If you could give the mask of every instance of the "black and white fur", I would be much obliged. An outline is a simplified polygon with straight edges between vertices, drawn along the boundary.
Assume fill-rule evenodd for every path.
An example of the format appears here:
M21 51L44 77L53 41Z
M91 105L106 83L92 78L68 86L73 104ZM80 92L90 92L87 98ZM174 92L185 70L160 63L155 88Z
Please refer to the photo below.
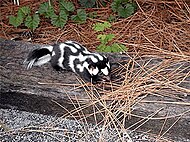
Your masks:
M89 82L95 82L99 80L102 73L105 76L109 76L110 72L110 64L107 57L99 54L97 53L92 53L88 51L85 47L78 43L74 41L66 41L66 42L58 44L45 46L42 47L34 50L30 52L24 63L27 64L27 69L29 69L33 67L34 66L40 66L48 62L50 62L53 68L57 70L58 71L62 70L66 70L73 71L84 79Z

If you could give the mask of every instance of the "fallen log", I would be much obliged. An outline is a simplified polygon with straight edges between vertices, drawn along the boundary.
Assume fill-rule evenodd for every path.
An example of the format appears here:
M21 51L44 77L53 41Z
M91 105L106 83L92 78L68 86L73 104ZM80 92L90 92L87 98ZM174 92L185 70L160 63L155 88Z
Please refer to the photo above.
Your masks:
M147 91L140 90L140 95L135 98L136 99L140 98L138 105L137 103L131 112L125 112L132 118L125 121L126 128L130 128L133 130L150 131L150 133L161 134L168 132L163 136L168 136L174 140L183 141L190 140L190 126L188 128L190 116L190 79L189 75L190 71L190 62L188 58L170 65L170 67L159 70L159 76L156 72L158 69L169 61L172 61L173 57L155 56L153 58L149 56L141 56L135 57L131 55L107 54L113 65L113 82L121 82L117 85L122 85L122 81L125 80L126 76L130 76L137 77L139 71L143 72L142 78L143 77L148 74L155 73L150 76L151 79L141 84L140 87L144 86L149 87L143 89ZM42 45L38 45L24 42L17 42L9 40L0 39L0 74L1 78L0 83L1 88L0 93L0 108L10 108L51 115L65 116L69 117L70 112L72 112L72 117L79 118L83 117L95 111L91 104L84 108L81 108L83 104L92 103L92 99L88 94L91 90L85 89L89 86L84 87L74 73L66 71L60 73L53 70L49 64L48 64L28 70L24 67L23 62L29 52L30 51ZM184 76L179 76L176 80L180 78L182 80L176 85L174 81L170 84L170 80L167 80L167 76L172 76L175 81L175 74L173 77L171 72L183 72ZM95 118L89 115L87 119L90 122L95 123L105 118L101 113ZM155 83L155 77L159 86L153 88L157 95L150 95L152 90L148 90L151 85ZM109 93L100 93L97 97L107 97ZM160 82L164 81L159 79L159 78L164 78L168 82L164 82L160 87ZM143 119L149 121L142 123L136 123ZM101 105L95 105L101 108L105 107ZM108 102L113 98L106 98ZM120 73L122 74L118 77L114 77ZM105 91L110 92L109 88ZM82 109L78 112L77 108ZM166 86L172 86L167 89ZM118 80L122 76L122 80ZM146 93L146 97L142 98ZM168 124L164 124L166 120ZM121 67L121 70L116 70ZM73 110L77 112L74 114ZM121 73L124 69L125 71ZM132 78L131 83L134 78Z

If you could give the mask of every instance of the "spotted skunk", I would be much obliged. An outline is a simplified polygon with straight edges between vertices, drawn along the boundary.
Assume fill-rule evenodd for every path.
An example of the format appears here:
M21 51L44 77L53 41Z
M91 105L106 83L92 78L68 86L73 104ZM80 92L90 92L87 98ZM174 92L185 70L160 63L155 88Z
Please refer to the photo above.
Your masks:
M33 67L34 66L40 66L48 62L50 62L53 68L58 71L63 70L67 70L75 72L77 74L86 81L95 83L99 80L101 80L101 76L107 76L107 78L109 78L110 70L110 64L107 57L103 55L101 55L97 53L92 53L88 51L85 47L78 43L74 41L66 41L66 42L58 44L45 46L42 47L34 50L30 52L28 56L24 62L27 66L27 70Z

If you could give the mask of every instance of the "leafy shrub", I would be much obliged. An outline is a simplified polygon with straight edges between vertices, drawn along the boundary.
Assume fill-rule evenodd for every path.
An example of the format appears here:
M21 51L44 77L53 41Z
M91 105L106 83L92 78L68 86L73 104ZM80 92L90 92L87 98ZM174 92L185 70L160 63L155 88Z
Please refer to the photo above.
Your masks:
M98 51L103 52L122 52L127 50L126 46L122 44L118 43L114 43L110 45L107 44L115 38L115 35L113 34L100 34L96 37L99 39L101 43L97 48ZM98 32L102 31L100 32L102 32L106 29L111 27L111 24L109 22L106 22L102 23L97 23L93 25L93 29Z
M89 12L88 15L89 18L93 18L92 19L97 17L97 12L96 11L94 12Z
M56 26L57 27L63 28L67 22L68 18L68 16L65 11L62 11L58 14L60 15L53 14L51 17L51 21L52 25Z
M93 8L95 6L96 2L96 0L79 0L79 2L82 7L89 8Z
M31 29L33 30L37 28L40 22L40 19L38 14L34 14L33 16L28 15L25 20L25 26L26 26Z
M28 6L24 6L24 7L19 8L17 15L18 16L10 16L9 19L9 23L15 27L17 27L23 23L25 24L25 26L33 30L37 28L40 22L40 19L38 14L32 14L34 15L30 16L31 11L29 7Z
M118 16L125 18L126 18L132 15L132 13L133 15L135 11L137 7L137 6L135 2L131 2L130 0L114 0L111 5L112 10L118 14Z
M97 7L96 8L101 6L105 6L104 7L108 4L106 3L109 3L109 1L101 0L79 0L80 5L85 8L93 8Z
M110 28L111 26L112 25L108 22L103 22L105 23L98 23L94 24L93 28L94 30L100 32L98 31L103 31L107 28Z
M71 18L71 19L77 23L82 23L86 22L87 16L86 12L84 12L86 11L82 9L78 9L77 12L77 14L76 15L72 15Z
M60 11L71 12L73 12L75 9L74 4L71 2L63 0L59 0Z
M19 8L17 15L18 16L11 16L13 15L9 16L9 23L15 27L17 27L23 23L24 22L24 18L28 15L30 14L30 8L27 6L23 6L25 7Z
M51 18L51 16L54 16L54 10L52 5L51 5L47 2L43 3L40 5L40 6L38 11L40 15L43 15L47 18Z
M108 18L109 23L110 22L112 22L116 21L116 16L112 15L111 14Z
M31 15L31 11L29 7L27 6L26 6L19 8L17 15L18 16L10 16L9 19L9 23L15 27L17 27L21 25L23 23L29 28L33 30L34 30L39 26L40 20L40 14L42 17L42 15L46 18L50 18L51 22L51 24L57 27L63 28L67 22L70 17L75 22L80 24L86 22L87 16L85 10L81 9L77 9L77 14L75 15L70 16L72 12L76 11L75 10L75 7L73 3L65 0L59 0L59 11L58 15L54 12L54 8L53 7L49 2L45 2L41 4L40 3L39 9L35 14Z

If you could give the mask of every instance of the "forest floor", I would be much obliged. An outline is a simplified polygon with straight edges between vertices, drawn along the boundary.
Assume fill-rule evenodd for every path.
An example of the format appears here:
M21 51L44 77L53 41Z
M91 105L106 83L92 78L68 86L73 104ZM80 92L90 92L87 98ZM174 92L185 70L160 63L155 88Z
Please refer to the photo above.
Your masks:
M30 42L33 44L53 44L59 42L63 42L67 40L75 40L86 46L90 51L96 51L98 45L100 45L100 41L96 38L100 34L114 34L115 38L108 44L115 42L125 45L128 49L127 55L130 54L130 63L125 63L119 71L124 81L119 80L107 87L114 89L109 92L105 92L106 95L101 96L101 100L97 100L100 98L92 98L98 102L110 100L113 101L110 106L106 106L105 126L113 123L114 127L118 119L117 109L122 112L126 111L123 116L126 122L128 122L127 118L129 113L129 120L132 113L133 109L136 104L140 104L142 110L145 103L150 105L149 110L152 110L153 106L164 104L166 112L162 118L163 122L155 141L171 141L167 140L159 139L163 136L173 127L182 116L189 118L190 104L189 100L190 92L189 84L190 80L190 69L188 65L190 64L190 0L177 0L173 1L169 0L162 0L158 1L154 0L136 0L138 8L135 14L127 18L117 18L116 21L111 22L111 27L102 32L97 32L92 28L95 23L107 21L110 14L114 15L110 7L110 3L108 3L106 7L94 8L90 8L86 9L86 12L97 12L96 18L87 18L86 22L82 24L76 24L70 20L67 23L62 29L52 26L50 21L44 18L39 19L41 20L39 27L33 31L29 30L23 25L16 28L9 24L9 19L7 18L11 15L16 15L19 7L28 6L34 11L38 8L41 3L48 0L43 0L39 1L35 0L30 0L20 1L20 5L14 5L12 1L3 0L0 4L0 38L11 40L18 40ZM188 110L177 114L171 116L181 116L176 121L172 123L162 135L161 134L166 123L170 117L167 111L168 105L174 105L175 110L172 108L175 114L179 105L183 108L184 104ZM139 103L141 100L137 101L139 96L143 95L148 94L161 98L161 100L149 100ZM143 116L143 120L149 121L154 115L147 114L147 116ZM150 61L151 63L155 59L161 59L159 63L155 62L154 66L149 66ZM6 66L1 65L2 69L6 74L7 69ZM103 110L98 110L94 109L93 115ZM77 2L73 0L76 8L80 7ZM115 99L120 101L116 106L114 100ZM176 91L178 95L170 93L171 90L175 92ZM162 110L153 110L156 114ZM167 101L161 101L165 96ZM189 124L189 121L185 121L183 124ZM150 58L145 62L143 60L147 58ZM186 87L180 86L181 84L186 85ZM6 109L1 112L7 113ZM142 133L150 132L148 130ZM144 124L142 121L139 125ZM54 1L55 5L58 1ZM115 115L113 112L117 110ZM139 67L139 62L142 66ZM130 94L134 95L131 98ZM93 100L91 105L94 105ZM90 99L92 96L88 95ZM103 126L102 131L105 130ZM128 67L132 64L131 68ZM125 100L124 102L119 100ZM139 68L134 68L138 66ZM179 133L174 130L174 132Z
M108 21L108 17L114 14L111 9L110 4L112 3L108 3L106 7L98 8L90 8L86 9L87 13L92 12L96 12L96 18L87 18L86 22L82 24L76 24L69 20L63 29L55 27L51 25L50 21L42 17L40 17L41 22L38 28L32 32L23 25L15 28L9 24L9 15L16 15L19 7L25 6L29 6L34 13L39 6L39 5L47 0L38 1L34 0L20 1L20 5L13 5L13 2L5 0L2 0L0 9L1 11L0 28L0 37L7 39L14 39L25 40L29 41L33 43L48 44L52 44L58 42L63 42L66 40L73 40L77 41L81 43L91 50L95 50L100 43L101 42L97 39L97 35L103 33L108 33L115 34L115 38L112 42L116 42L124 44L128 49L129 52L132 52L144 54L158 54L165 53L175 55L180 54L178 56L189 55L190 51L189 44L190 46L190 30L189 26L190 22L190 9L189 7L190 3L188 0L184 1L180 0L173 1L167 0L162 1L150 0L146 1L140 0L136 0L138 8L135 14L125 19L119 18L112 22L112 28L107 29L103 32L97 32L92 29L93 25L98 22ZM74 0L75 7L78 8L79 7L78 3ZM55 6L55 11L59 7ZM53 5L59 4L54 1L56 3Z

